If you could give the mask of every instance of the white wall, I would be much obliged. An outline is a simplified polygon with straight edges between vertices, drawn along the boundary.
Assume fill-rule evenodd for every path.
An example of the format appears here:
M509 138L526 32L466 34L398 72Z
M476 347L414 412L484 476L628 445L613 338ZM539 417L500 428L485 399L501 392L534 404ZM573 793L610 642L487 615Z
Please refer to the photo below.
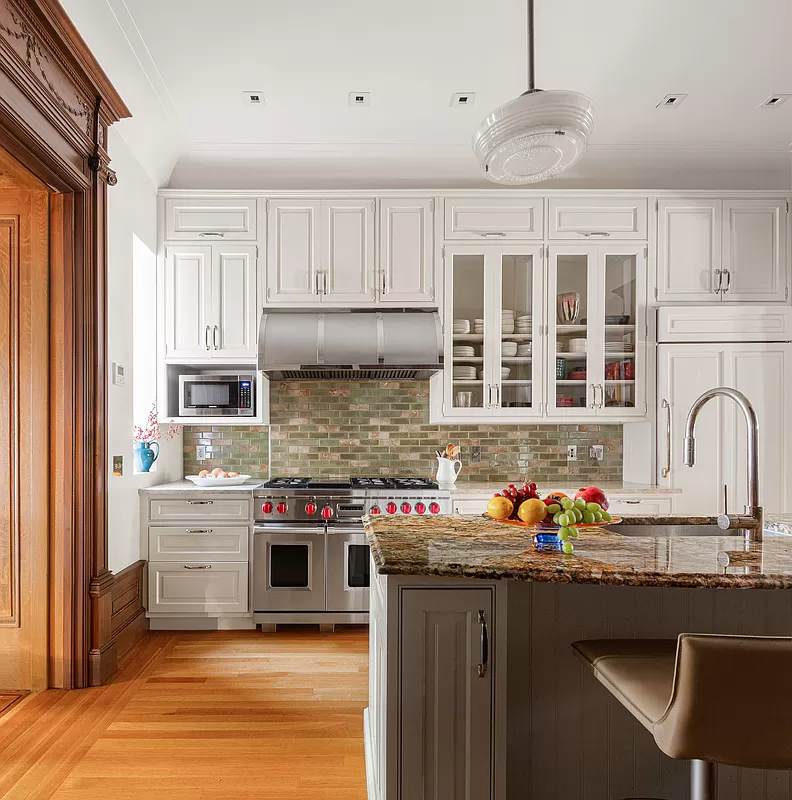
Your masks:
M146 174L119 134L111 128L109 136L109 153L118 176L118 184L108 189L108 340L109 361L124 365L126 372L125 386L109 386L108 441L109 568L115 573L140 559L139 509L138 490L144 486L182 478L182 435L178 434L171 442L161 442L161 453L156 465L156 473L133 475L133 424L142 424L146 421L133 418L133 389L135 377L133 367L133 243L135 237L156 254L156 193ZM112 460L113 455L124 455L123 477L113 477ZM156 302L152 286L152 303Z

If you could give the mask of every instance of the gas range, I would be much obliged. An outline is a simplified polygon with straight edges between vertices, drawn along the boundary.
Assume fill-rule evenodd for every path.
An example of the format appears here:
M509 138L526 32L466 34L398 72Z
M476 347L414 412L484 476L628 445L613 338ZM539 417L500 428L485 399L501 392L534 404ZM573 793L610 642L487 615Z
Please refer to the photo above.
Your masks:
M364 514L403 515L428 516L450 512L450 495L429 479L409 477L359 477L329 480L299 477L280 477L269 480L254 492L256 522L297 522L321 524L333 524L338 522L359 523Z

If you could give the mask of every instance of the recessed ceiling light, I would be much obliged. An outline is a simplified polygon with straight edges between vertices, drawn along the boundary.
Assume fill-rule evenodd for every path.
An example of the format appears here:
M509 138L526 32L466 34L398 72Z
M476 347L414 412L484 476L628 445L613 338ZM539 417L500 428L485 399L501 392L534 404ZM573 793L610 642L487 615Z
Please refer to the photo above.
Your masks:
M792 97L792 94L773 94L767 98L764 102L760 104L760 107L771 108L777 107L783 104Z
M687 94L679 93L673 93L665 96L656 106L656 108L674 108L681 104L683 100L687 97Z
M370 92L350 92L348 98L349 106L370 106Z
M242 91L242 99L244 104L250 106L265 106L265 100L264 93L260 91Z
M462 92L456 93L452 96L450 106L462 107L471 106L474 104L476 93L474 92Z

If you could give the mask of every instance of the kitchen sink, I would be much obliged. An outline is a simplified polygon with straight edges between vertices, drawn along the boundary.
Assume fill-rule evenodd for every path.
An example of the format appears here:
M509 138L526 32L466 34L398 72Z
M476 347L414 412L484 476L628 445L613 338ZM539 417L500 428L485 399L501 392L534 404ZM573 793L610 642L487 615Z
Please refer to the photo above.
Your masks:
M656 524L643 525L637 524L619 524L608 529L612 532L625 536L640 537L662 537L695 536L744 537L747 532L743 529L731 529L724 531L715 524L675 524L668 525Z

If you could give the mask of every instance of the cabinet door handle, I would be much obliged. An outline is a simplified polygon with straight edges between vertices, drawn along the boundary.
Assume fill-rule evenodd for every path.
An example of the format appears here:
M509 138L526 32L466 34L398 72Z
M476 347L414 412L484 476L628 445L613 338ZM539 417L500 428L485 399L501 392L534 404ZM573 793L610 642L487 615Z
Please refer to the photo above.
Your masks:
M603 384L599 384L598 387L600 391L600 398L598 408L601 409L604 407L604 403L605 393L604 388L605 388Z
M187 500L187 504L196 505L209 505L213 504L214 501L208 500Z
M478 610L478 621L480 625L481 633L481 659L478 668L478 677L482 678L486 676L488 666L489 652L488 630L486 622L485 613L483 610Z
M190 570L205 570L210 569L213 567L207 563L203 565L184 565L184 568Z
M581 232L582 235L587 238L592 237L610 237L610 233L606 231L593 231L589 232Z
M672 434L672 410L670 402L666 399L662 399L661 407L667 409L666 432L666 465L662 469L661 473L663 478L667 478L671 472L671 456Z
M478 235L485 237L505 237L507 233L503 232L497 232L494 231L490 232L483 232Z
M315 271L314 276L314 289L313 294L318 295L320 294L319 287L319 278L320 274L319 271Z
M723 273L722 269L715 269L715 275L718 279L717 286L714 290L714 293L718 294L722 291Z
M214 531L211 529L186 529L186 533L191 534L209 534Z
M498 408L500 407L501 399L501 388L499 384L497 384L493 387L495 391L495 407Z
M199 238L224 238L224 232L213 232L199 232Z
M725 287L723 290L723 294L725 295L730 291L731 277L730 270L723 270L726 276L727 282Z
M322 291L323 295L328 295L328 272L322 272Z
M218 327L217 325L213 326L212 340L214 349L216 350L220 349L218 345L217 337L218 331Z
M384 268L381 272L381 294L386 296L387 292L387 280Z
M590 409L594 409L597 407L596 400L596 389L597 389L596 385L592 383L590 387L592 395L592 401L590 405Z
M210 326L207 325L205 328L205 348L207 351L210 350L209 336Z

